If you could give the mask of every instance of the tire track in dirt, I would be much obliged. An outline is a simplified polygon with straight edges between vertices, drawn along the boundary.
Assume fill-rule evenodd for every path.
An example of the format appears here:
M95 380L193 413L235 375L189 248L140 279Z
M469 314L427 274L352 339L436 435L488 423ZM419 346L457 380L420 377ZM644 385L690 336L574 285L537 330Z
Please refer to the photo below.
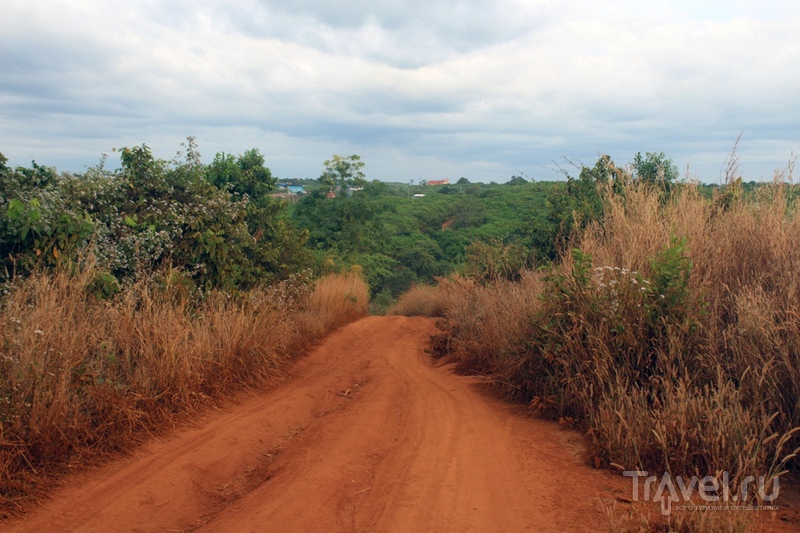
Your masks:
M13 531L353 531L594 531L605 528L606 520L601 501L611 501L629 490L622 481L583 465L580 437L553 424L515 414L512 408L481 393L478 379L455 375L448 366L435 366L423 351L435 328L432 319L397 317L369 317L342 328L291 369L292 377L274 390L213 413L196 426L146 445L133 456L78 478L16 524L5 524Z

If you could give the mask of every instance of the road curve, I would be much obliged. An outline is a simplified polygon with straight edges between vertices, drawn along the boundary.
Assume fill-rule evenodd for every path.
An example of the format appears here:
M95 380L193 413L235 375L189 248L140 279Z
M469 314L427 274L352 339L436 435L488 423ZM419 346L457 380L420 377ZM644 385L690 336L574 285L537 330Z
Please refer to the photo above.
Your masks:
M3 524L11 531L170 531L393 532L596 531L608 527L602 503L624 495L624 484L583 464L580 437L555 425L514 413L512 408L481 393L477 379L455 375L448 366L436 366L423 351L435 327L431 319L398 317L367 317L337 331L291 369L291 377L271 392L249 397L221 411L212 412L194 426L153 442L130 457L77 478L16 524Z

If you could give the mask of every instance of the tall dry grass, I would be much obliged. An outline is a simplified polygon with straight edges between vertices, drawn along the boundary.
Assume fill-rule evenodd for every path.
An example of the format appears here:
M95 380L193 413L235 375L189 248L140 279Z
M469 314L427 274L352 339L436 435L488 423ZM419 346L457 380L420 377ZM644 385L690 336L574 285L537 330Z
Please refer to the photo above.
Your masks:
M441 285L450 303L447 329L437 343L465 368L492 374L512 399L525 401L542 414L586 429L594 461L608 467L692 476L729 474L733 489L748 475L775 477L796 465L792 452L800 443L794 428L800 427L800 220L793 187L778 182L747 200L726 190L712 201L704 200L692 186L684 186L667 202L657 191L631 185L620 196L608 195L603 224L590 227L577 243L579 250L548 272L527 275L522 283L499 282L480 287L462 279Z
M64 274L37 274L18 284L2 302L0 318L0 514L12 512L36 496L52 476L68 466L129 447L150 434L174 423L181 416L242 386L263 384L309 343L342 324L367 314L368 287L354 275L330 275L310 285L294 279L268 289L258 289L234 298L222 292L210 293L202 303L189 298L169 282L170 276L140 282L107 301L98 301L91 293L96 273L88 268L76 276Z
M391 308L387 310L387 314L392 315L414 316L437 317L443 317L450 304L447 291L440 290L439 286L427 285L419 285L415 284L407 291L400 296L397 301Z
M329 275L317 281L312 292L299 308L300 312L297 318L297 327L301 338L307 337L316 338L347 323L362 317L368 313L369 293L369 287L358 274L349 274Z
M764 188L751 201L740 201L731 205L705 202L689 187L663 209L648 190L631 190L626 198L611 198L603 227L594 227L582 238L581 249L593 258L595 265L619 266L649 274L653 269L652 259L676 237L685 239L685 255L692 265L687 282L692 301L686 301L683 320L670 325L665 343L654 351L662 370L657 407L653 408L652 386L632 392L621 386L613 389L617 396L607 395L602 406L591 413L592 426L605 429L595 438L609 461L617 460L623 464L713 472L721 470L737 471L742 475L779 473L783 456L800 443L795 436L788 443L783 437L800 424L800 270L800 216L785 184ZM597 344L613 346L608 335Z
M531 317L541 309L540 295L543 289L542 275L537 272L526 271L522 273L519 281L498 280L487 284L475 283L472 279L456 276L440 280L437 288L444 294L439 298L447 303L446 316L448 320L439 327L447 328L446 335L434 341L434 349L448 354L462 372L492 373L498 381L509 371L509 367L516 364L515 351L531 335ZM447 344L438 346L439 341Z

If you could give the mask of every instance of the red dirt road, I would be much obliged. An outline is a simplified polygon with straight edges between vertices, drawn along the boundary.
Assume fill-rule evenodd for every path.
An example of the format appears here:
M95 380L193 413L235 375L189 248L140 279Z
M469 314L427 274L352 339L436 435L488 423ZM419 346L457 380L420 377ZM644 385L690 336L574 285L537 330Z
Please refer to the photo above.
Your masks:
M144 446L136 455L77 478L15 525L5 524L12 531L174 531L389 532L597 531L608 528L601 502L627 496L624 483L582 464L580 437L553 424L514 414L512 408L481 393L475 379L455 375L448 366L437 367L423 351L435 326L430 319L398 317L368 317L339 330L291 369L292 377L271 392L254 397L208 416L196 426Z

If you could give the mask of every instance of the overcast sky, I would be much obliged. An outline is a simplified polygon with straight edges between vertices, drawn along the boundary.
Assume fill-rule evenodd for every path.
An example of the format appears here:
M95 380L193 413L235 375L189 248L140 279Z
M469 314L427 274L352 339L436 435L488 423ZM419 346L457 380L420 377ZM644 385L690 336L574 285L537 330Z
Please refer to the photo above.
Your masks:
M557 165L570 169L563 157L592 165L600 153L610 154L618 163L629 162L637 151L664 151L683 170L706 182L718 182L726 156L743 131L739 152L745 179L768 179L800 149L800 3L795 1L613 1L327 0L1 0L0 5L0 149L14 165L29 165L31 161L79 172L116 147L148 144L159 158L171 159L186 136L194 135L207 163L220 151L239 153L257 146L275 175L282 177L317 177L331 154L361 154L368 178L395 181L466 177L473 181L504 181L521 172L534 179L554 179Z

